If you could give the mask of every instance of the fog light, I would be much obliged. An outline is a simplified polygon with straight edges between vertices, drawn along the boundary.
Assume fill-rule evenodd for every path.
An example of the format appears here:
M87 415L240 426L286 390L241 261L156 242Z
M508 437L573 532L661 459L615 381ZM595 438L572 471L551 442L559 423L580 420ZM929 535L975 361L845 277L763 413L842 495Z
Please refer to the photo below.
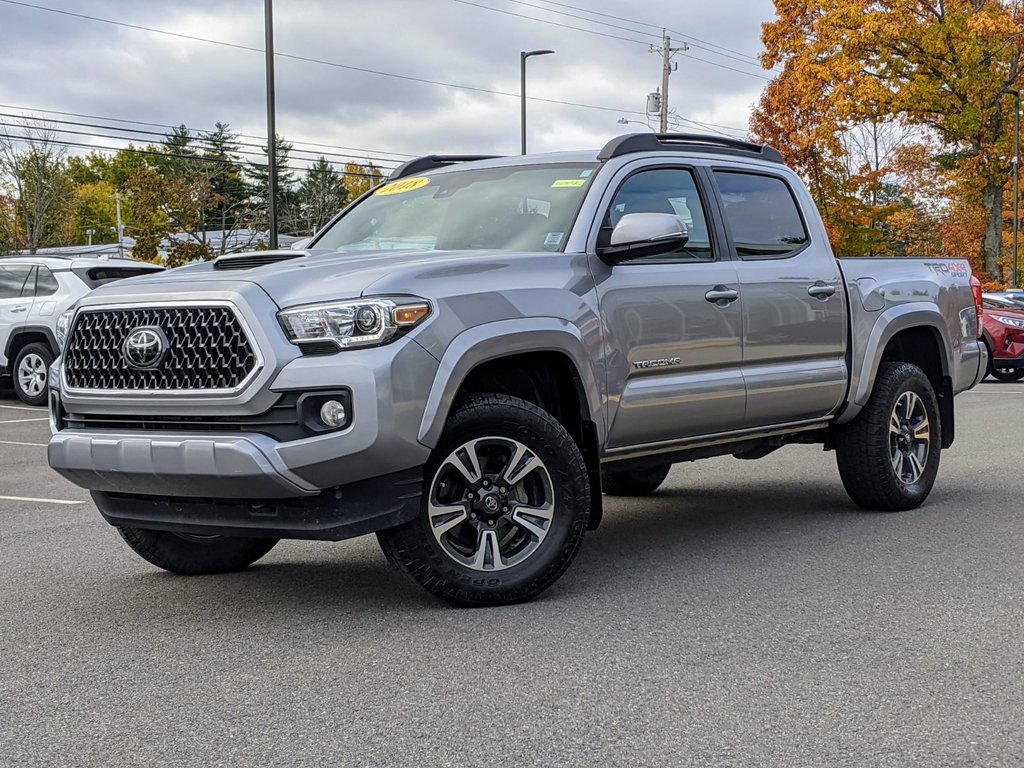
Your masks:
M336 428L345 423L347 415L346 410L343 404L336 400L328 400L320 407L320 419L328 428Z

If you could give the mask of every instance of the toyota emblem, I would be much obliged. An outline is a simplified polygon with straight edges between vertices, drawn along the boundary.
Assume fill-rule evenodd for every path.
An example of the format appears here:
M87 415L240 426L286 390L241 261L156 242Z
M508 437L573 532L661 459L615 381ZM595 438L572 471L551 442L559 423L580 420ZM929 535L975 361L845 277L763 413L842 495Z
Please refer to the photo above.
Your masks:
M161 328L153 326L142 326L134 329L129 333L124 342L122 352L124 358L129 367L136 369L154 369L163 363L169 351L169 342Z

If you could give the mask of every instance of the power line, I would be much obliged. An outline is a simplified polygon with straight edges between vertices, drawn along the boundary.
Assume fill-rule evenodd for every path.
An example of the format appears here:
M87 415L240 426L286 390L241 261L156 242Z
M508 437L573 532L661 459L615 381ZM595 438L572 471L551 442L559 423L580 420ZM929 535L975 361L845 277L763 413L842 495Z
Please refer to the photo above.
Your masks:
M148 121L134 120L116 117L30 107L20 105L0 104L0 109L14 109L29 112L38 112L42 113L102 120L170 129L175 129L182 126ZM339 149L358 154L362 157L373 159L372 155L393 155L399 158L415 158L419 155L381 150L350 147L326 143L302 141L298 140L288 140L291 144ZM266 136L237 133L236 136L266 141ZM213 133L215 129L201 129L185 126L189 130L196 133ZM392 163L398 161L391 158L378 158Z
M166 140L169 136L167 133L136 128L128 128L45 117L39 117L28 115L0 112L0 118L18 118L47 124L54 123L79 127L94 128L148 136L156 136ZM316 160L325 155L340 156L345 160L327 160L333 164L344 164L357 161L350 156L331 152L314 153L310 150L294 149L289 153L297 160ZM241 149L232 149L235 154L254 154L265 153L265 147L260 144L230 140L231 147L254 147L261 152L248 152ZM206 142L212 146L216 146L209 135L189 134L190 141L198 143ZM139 137L135 136L125 137L94 133L82 133L98 137L128 140ZM372 160L378 160L384 163L400 162L391 158L366 158ZM61 132L76 133L75 131L61 129ZM184 127L188 131L192 131L186 126L177 126L176 128ZM20 127L15 124L7 127ZM295 155L302 152L300 156Z
M612 39L641 44L648 45L648 41L634 39L562 23L492 7L467 0L452 0L454 2L502 14L546 24L561 28L573 30ZM748 76L770 81L769 77L739 69L696 56L690 55L687 59L697 61ZM10 0L1 0L5 3Z
M664 28L664 25L647 22L592 10L552 0L538 0L546 4L579 11L594 15L649 27L659 31ZM706 45L749 59L755 63L759 63L759 58L694 36L690 34L686 34L674 29L666 29L670 32L691 41L695 40Z
M556 14L612 28L643 35L652 34L645 31L610 23L563 11L556 10L522 0L506 0L511 3L540 10L546 13ZM730 59L748 65L754 64L759 66L759 61L743 54L733 55L729 53L723 53L709 46L713 44L704 45L698 42L691 42L700 39L671 30L687 41L690 47L701 49L715 55ZM629 22L635 24L639 23L659 30L664 27L633 21ZM538 21L546 21L542 19L534 19ZM594 12L584 11L590 13Z
M234 43L149 27L62 10L16 0L0 0L0 3L24 7L111 25L118 26L194 41L218 45L251 52L264 53L263 49ZM422 78L349 65L315 58L279 52L275 52L275 56L309 63L313 63L347 70L427 84L519 99L521 94L497 90ZM634 110L587 104L533 96L528 96L531 101L598 110L639 115L645 113Z
M82 148L168 158L175 158L237 167L238 164L232 161L215 158L204 158L186 154L174 153L163 151L137 148L132 146L128 147L113 147L56 139L45 139L48 143L60 146ZM4 139L29 143L42 143L38 138L31 136L0 133L0 139ZM363 178L378 179L384 179L383 175L379 177L373 174L342 171L337 171L338 175ZM248 161L248 164L253 167L267 168L267 164Z

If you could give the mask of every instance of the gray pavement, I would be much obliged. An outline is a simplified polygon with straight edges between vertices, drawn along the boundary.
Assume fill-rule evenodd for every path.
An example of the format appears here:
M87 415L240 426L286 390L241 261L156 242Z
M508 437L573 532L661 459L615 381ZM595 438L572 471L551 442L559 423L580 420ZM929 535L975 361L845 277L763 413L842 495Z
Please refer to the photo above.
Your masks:
M458 610L436 602L388 568L372 537L336 544L284 542L244 574L186 579L158 571L132 554L79 490L45 468L46 414L0 394L0 767L13 766L786 766L1023 766L1024 757L1024 523L1021 519L1024 384L985 384L958 399L958 443L943 456L937 487L923 509L896 515L858 513L844 495L831 453L795 445L754 463L725 458L677 466L658 495L641 501L609 500L604 522L561 582L534 603L499 609Z

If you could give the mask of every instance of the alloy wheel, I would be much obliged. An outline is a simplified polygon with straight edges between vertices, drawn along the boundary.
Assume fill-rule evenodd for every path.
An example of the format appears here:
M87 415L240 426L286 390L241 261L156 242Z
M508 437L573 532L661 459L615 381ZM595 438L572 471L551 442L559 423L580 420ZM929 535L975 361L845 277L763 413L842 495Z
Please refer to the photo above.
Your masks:
M924 472L930 448L930 425L924 402L917 394L911 391L906 391L897 399L890 417L889 432L890 460L897 478L905 485L911 485L917 482Z
M40 395L45 388L47 371L45 362L39 354L29 353L22 358L18 366L17 373L19 385L24 393L32 397Z
M461 445L442 461L432 480L427 505L429 524L434 538L447 555L462 566L475 571L490 572L504 570L521 564L535 553L550 531L555 510L554 489L549 471L541 459L523 443L510 438L493 436L475 439Z

